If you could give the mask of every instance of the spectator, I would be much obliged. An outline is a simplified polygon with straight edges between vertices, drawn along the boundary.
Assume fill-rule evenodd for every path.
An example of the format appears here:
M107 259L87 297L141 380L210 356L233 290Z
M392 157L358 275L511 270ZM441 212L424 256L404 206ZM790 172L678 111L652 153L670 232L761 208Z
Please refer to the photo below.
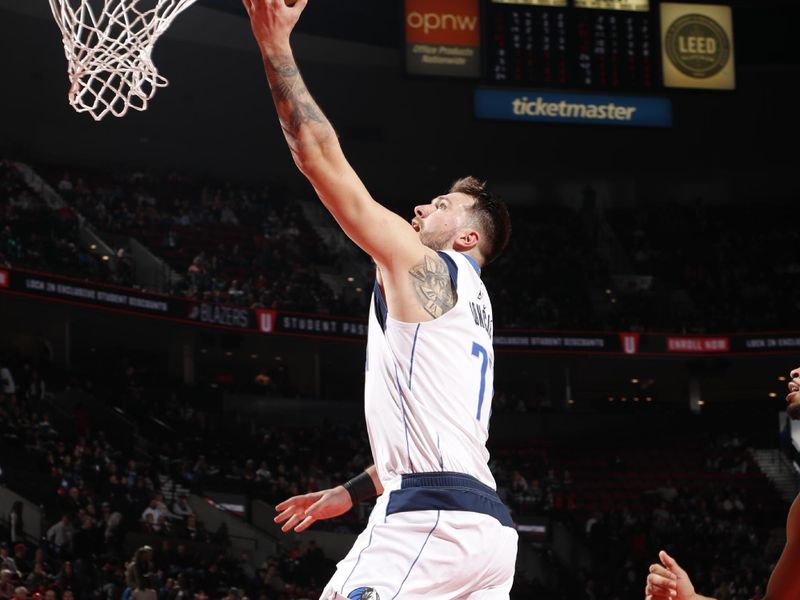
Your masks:
M82 587L76 575L72 561L65 561L62 565L60 572L56 577L53 586L62 592L62 600L66 597L67 590L79 595Z
M0 360L0 393L6 396L12 396L15 394L16 390L15 382L12 374L9 368L3 363L4 361Z
M60 520L47 530L46 538L57 555L62 557L71 555L72 549L72 543L73 529L70 516L67 514L63 514Z
M184 518L194 514L194 512L188 502L188 497L184 494L180 494L175 500L173 504L173 512L177 517Z
M130 600L155 600L157 596L155 589L155 566L152 560L152 549L148 546L143 546L137 550L133 558L127 566L126 575L126 582L131 591Z
M52 581L51 576L45 572L44 567L41 563L35 563L32 571L27 577L25 581L26 586L35 592L47 587Z
M9 555L9 547L7 543L2 543L0 546L0 569L8 570L16 577L20 577L21 575L13 557Z
M154 496L150 501L148 507L143 511L141 519L145 522L152 521L152 525L156 525L163 514L159 507L158 499Z
M49 574L53 571L52 570L50 562L46 559L43 547L39 547L35 550L33 560L34 564L41 564L45 572Z
M21 576L26 576L32 570L32 566L27 556L28 549L24 543L19 542L14 545L14 560Z
M11 570L5 568L0 571L0 599L9 600L14 597L14 591L13 574Z

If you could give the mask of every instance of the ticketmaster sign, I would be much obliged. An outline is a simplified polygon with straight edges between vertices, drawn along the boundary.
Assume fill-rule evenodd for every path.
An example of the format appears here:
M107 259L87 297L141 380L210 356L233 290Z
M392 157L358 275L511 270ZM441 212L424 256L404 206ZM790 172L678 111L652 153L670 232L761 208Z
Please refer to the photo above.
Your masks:
M475 109L477 118L562 123L595 124L655 127L672 127L672 108L670 100L662 98L627 96L602 96L585 94L527 90L477 89L475 95Z

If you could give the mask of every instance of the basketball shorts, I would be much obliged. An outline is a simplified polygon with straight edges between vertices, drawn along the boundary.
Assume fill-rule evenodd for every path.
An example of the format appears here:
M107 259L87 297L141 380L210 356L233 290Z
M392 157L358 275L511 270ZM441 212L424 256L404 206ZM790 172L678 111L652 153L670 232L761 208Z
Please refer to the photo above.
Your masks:
M499 600L508 599L515 570L518 537L508 510L494 490L469 475L449 472L406 474L384 486L384 493L380 496L365 528L346 557L337 566L337 570L323 592L321 600L347 599L352 600L435 599Z

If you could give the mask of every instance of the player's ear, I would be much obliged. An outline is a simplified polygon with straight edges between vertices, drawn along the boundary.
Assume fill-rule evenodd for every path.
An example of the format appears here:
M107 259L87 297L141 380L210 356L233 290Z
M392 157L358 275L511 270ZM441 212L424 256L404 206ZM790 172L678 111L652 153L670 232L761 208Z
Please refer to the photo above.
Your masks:
M480 233L474 229L462 229L455 240L453 245L453 249L459 252L466 252L476 247L480 241Z

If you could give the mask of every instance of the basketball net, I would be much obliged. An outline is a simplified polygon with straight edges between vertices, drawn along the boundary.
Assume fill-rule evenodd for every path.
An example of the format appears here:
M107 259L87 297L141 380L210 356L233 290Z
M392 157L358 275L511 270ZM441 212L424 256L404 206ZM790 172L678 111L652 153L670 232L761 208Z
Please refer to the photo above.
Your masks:
M178 15L197 0L49 0L54 17L62 33L70 83L68 100L77 112L88 112L98 121L110 113L118 118L124 116L130 108L141 111L146 109L157 88L166 86L169 82L158 73L151 56L156 41Z

